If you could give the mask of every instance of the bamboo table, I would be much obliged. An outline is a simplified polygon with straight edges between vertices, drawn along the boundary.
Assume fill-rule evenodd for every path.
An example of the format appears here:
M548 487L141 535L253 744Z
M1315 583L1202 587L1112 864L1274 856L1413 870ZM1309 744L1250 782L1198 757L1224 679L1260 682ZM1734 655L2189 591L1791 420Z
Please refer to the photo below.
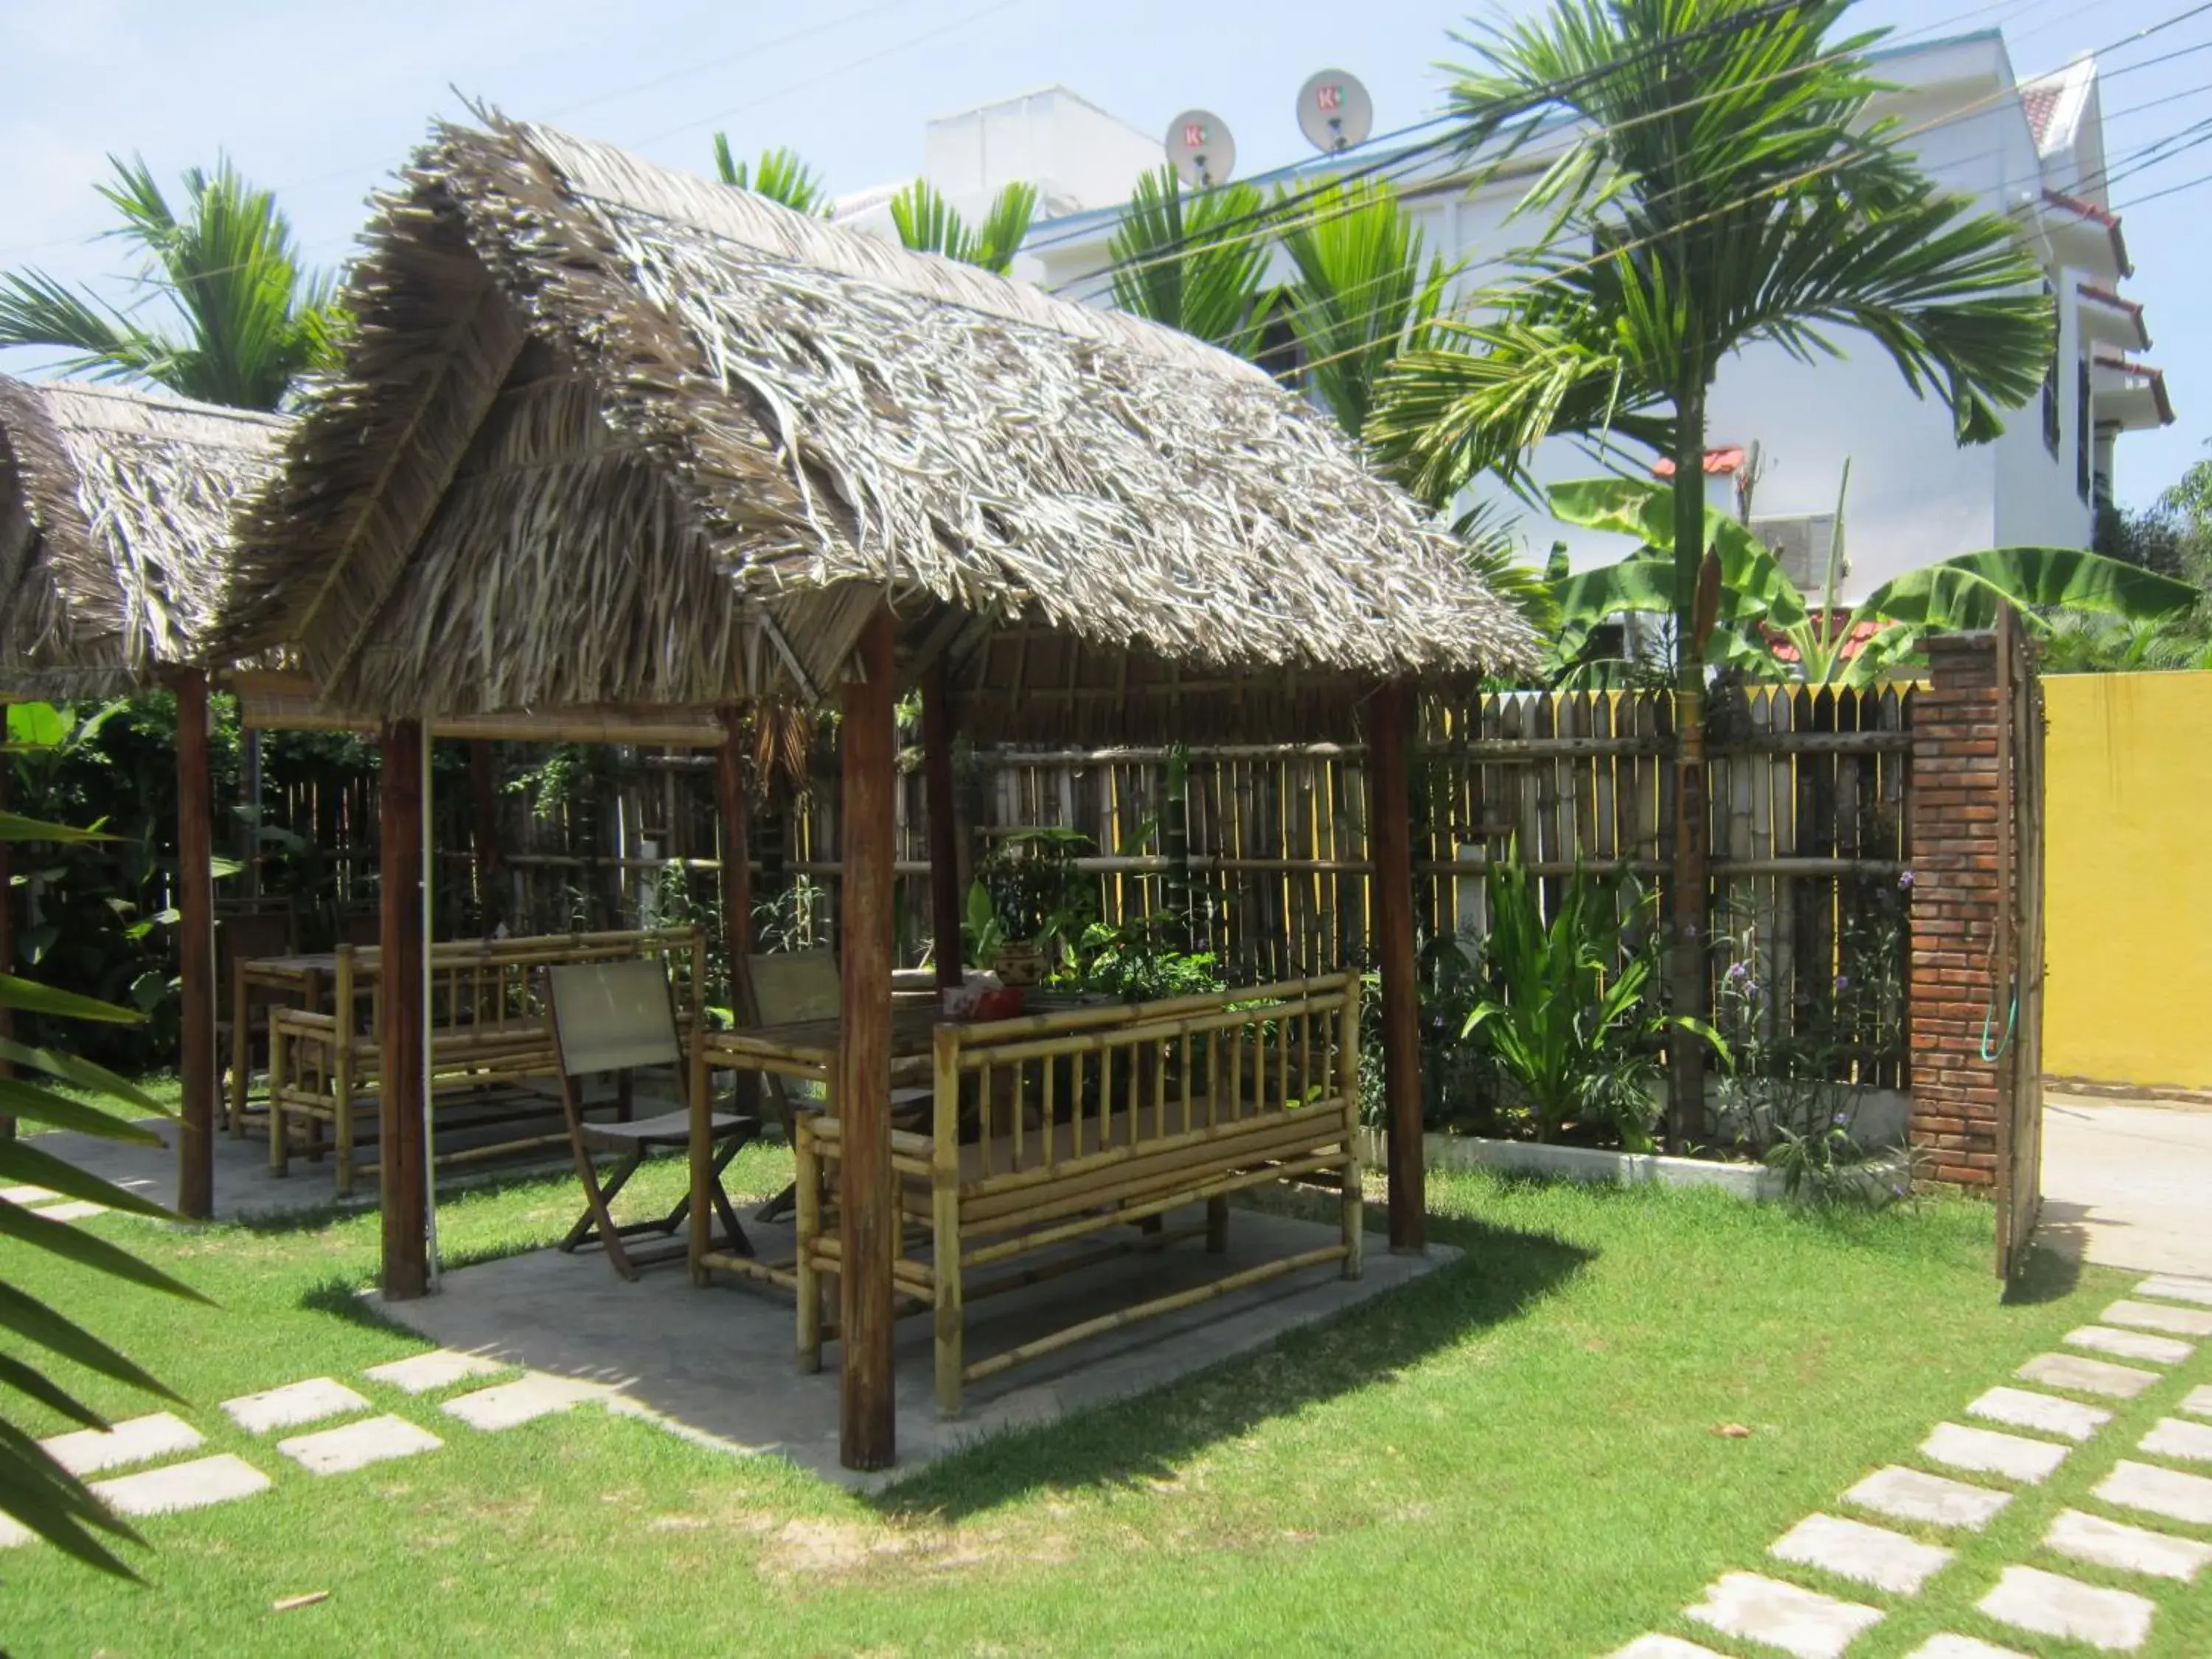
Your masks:
M244 1136L250 1092L252 1051L251 994L258 989L262 1002L293 1001L307 1012L319 1012L324 987L336 972L337 954L330 951L235 960L233 964L231 1069L228 1125L234 1138ZM356 959L375 957L373 948L356 951Z
M715 1031L696 1027L692 1035L689 1097L692 1106L691 1156L695 1185L712 1163L712 1135L702 1133L711 1115L700 1109L708 1099L708 1076L714 1070L747 1072L821 1085L826 1100L833 1089L842 1022L834 1018ZM927 1087L931 1077L933 1031L942 1018L936 996L895 1001L891 1025L891 1085ZM712 1270L722 1269L796 1289L797 1277L791 1263L772 1263L709 1249L711 1231L693 1227L690 1261L694 1283L705 1285Z

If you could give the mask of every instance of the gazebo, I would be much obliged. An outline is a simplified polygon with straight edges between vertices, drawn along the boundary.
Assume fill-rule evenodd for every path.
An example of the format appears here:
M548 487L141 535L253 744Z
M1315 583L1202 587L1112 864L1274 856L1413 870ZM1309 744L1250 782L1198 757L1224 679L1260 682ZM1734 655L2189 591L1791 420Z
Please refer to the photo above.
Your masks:
M67 700L119 696L165 684L178 696L179 826L183 1103L178 1208L191 1218L210 1213L216 1063L207 672L196 661L217 600L234 508L241 495L271 476L288 423L283 417L70 381L30 384L0 376L0 697ZM0 904L0 971L9 962L7 907ZM5 892L6 848L0 844L0 892Z
M308 398L277 476L245 509L218 643L222 659L287 647L333 708L384 724L386 963L395 981L422 959L420 793L411 765L428 724L580 708L715 708L767 698L840 707L843 807L837 1094L842 1106L841 1329L845 1462L872 1468L891 1461L890 1346L896 1234L889 1107L896 702L908 687L921 692L938 934L958 937L950 806L953 732L978 739L1341 738L1364 725L1371 749L1376 923L1387 1038L1392 1247L1423 1247L1419 1108L1406 747L1413 689L1527 665L1534 641L1520 616L1480 586L1410 499L1367 472L1330 424L1259 370L1182 335L878 240L544 127L495 119L485 127L441 126L378 206L347 299L354 317L343 373ZM428 1286L419 1081L425 1038L414 999L385 999L387 1122L419 1127L386 1139L385 1292L406 1297Z

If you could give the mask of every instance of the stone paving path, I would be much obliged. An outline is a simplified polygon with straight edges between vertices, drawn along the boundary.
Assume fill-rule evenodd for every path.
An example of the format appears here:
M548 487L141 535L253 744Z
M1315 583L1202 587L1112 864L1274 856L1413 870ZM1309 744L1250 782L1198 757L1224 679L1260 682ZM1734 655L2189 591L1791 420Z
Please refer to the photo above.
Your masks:
M2045 1641L2114 1653L2135 1653L2150 1639L2163 1602L2197 1589L2200 1577L2212 1578L2212 1383L2191 1389L2130 1446L2097 1443L2116 1413L2108 1402L2127 1402L2166 1382L2212 1333L2212 1281L2161 1273L2061 1340L2064 1351L2038 1355L1963 1409L1972 1423L1940 1423L1917 1451L1922 1468L1893 1464L1872 1472L1840 1496L1844 1514L1816 1513L1795 1524L1769 1547L1771 1559L1830 1585L1833 1594L1750 1571L1723 1573L1682 1616L1756 1653L1779 1651L1802 1659L1838 1659L1891 1610L1856 1598L1868 1593L1905 1604L1955 1565L1957 1551L1879 1523L1887 1521L1957 1540L1987 1529L2017 1498L2080 1459L2102 1476L2088 1496L2113 1514L2063 1509L2037 1541L2046 1565L2005 1564L1978 1584L1975 1608L2021 1646L2000 1646L1978 1637L1942 1633L1920 1644L1907 1659L2027 1659ZM1613 1659L1723 1659L1700 1643L1654 1632L1619 1650ZM2051 1568L2072 1561L2127 1583L2098 1584Z
M135 1517L187 1511L241 1500L270 1489L276 1480L248 1455L222 1451L174 1462L183 1454L204 1451L206 1437L200 1428L172 1413L163 1412L118 1422L106 1431L82 1430L50 1437L40 1443L66 1468L82 1477L129 1470L91 1483L91 1488L120 1514ZM218 1411L232 1428L261 1443L288 1430L313 1429L272 1441L276 1455L316 1478L340 1476L382 1462L433 1453L447 1443L437 1433L396 1413L376 1413L371 1399L337 1378L318 1376L221 1401ZM440 1348L367 1369L364 1379L410 1397L443 1395L434 1402L445 1417L481 1432L499 1432L586 1403L618 1404L612 1386L516 1369L478 1355ZM36 1534L0 1516L0 1549L33 1542ZM500 1379L465 1393L454 1389L490 1378Z

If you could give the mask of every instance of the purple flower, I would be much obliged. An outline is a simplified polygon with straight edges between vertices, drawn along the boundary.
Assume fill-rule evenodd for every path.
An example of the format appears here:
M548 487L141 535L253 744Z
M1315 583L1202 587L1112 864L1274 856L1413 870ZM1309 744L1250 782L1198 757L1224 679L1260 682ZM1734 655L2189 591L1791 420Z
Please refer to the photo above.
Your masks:
M1914 885L1913 872L1908 869L1900 872L1899 878L1899 886L1900 890L1910 892Z
M1839 1112L1834 1115L1832 1121L1834 1125L1839 1127L1847 1125L1848 1120L1846 1114Z
M1834 981L1834 990L1838 994L1848 993L1851 988L1851 982L1848 975L1838 975Z
M1905 1188L1900 1185L1893 1184L1892 1189L1893 1196L1901 1199L1905 1196Z

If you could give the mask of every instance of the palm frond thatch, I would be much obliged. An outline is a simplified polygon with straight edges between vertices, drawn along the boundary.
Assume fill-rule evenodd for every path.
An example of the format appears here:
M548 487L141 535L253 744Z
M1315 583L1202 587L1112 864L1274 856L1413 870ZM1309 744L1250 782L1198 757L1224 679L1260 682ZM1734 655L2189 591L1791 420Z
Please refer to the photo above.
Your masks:
M248 506L222 635L226 650L295 644L330 696L361 711L398 714L826 694L878 596L913 619L954 611L1003 630L1047 629L1085 647L1231 671L1474 673L1527 665L1535 653L1524 620L1462 574L1451 538L1402 493L1365 471L1331 423L1246 363L1176 332L871 238L544 128L495 120L488 129L441 126L379 208L346 300L356 320L343 375L310 392L280 481Z
M116 695L144 686L160 668L189 660L201 646L220 592L232 510L240 495L272 475L287 420L163 396L66 382L30 384L0 376L0 688L27 696L72 699Z

